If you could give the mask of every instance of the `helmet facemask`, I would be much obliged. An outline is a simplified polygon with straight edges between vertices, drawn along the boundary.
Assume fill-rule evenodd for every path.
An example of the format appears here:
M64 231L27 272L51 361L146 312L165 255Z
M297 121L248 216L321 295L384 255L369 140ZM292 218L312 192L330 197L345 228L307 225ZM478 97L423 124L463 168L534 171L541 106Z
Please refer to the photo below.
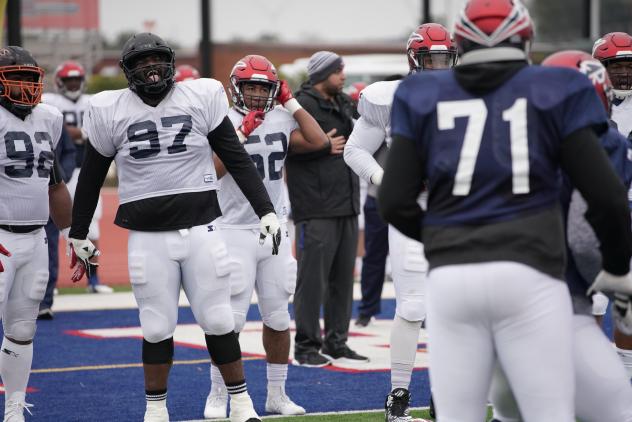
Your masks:
M43 90L43 77L44 73L41 68L34 66L26 66L17 65L13 66L6 66L0 67L0 74L1 96L4 104L11 108L10 110L22 118L29 114L33 108L40 102Z
M141 97L158 98L164 97L173 84L174 70L174 59L173 55L166 51L156 51L154 50L130 57L122 62L122 66L130 87L134 91L138 93Z
M624 99L632 94L632 58L628 57L626 58L609 60L604 63L613 86L613 90L616 97L620 99Z
M412 71L413 72L448 69L456 65L457 57L456 51L450 51L441 45L435 45L432 50L422 49L416 52L411 51L409 52L416 66ZM439 47L436 50L435 47Z
M235 107L245 114L251 111L262 111L266 113L270 111L274 108L274 103L279 87L279 83L266 80L258 80L254 79L237 81L236 78L231 78L231 92L233 96L233 100ZM268 90L267 95L261 95L261 88L266 87ZM254 91L259 91L259 95Z

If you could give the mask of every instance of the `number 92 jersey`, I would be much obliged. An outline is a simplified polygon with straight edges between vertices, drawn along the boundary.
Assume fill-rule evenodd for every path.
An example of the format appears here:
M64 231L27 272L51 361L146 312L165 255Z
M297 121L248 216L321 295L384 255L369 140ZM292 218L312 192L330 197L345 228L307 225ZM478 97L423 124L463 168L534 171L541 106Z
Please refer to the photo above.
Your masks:
M18 118L1 106L0 109L0 225L45 225L49 217L49 206L48 189L55 148L60 138L63 124L63 117L56 108L43 104L38 104L24 120Z
M89 141L99 154L109 157L114 156L119 180L119 195L121 204L148 198L183 193L208 191L216 189L216 175L212 160L212 154L207 135L217 127L228 114L228 102L224 89L218 81L211 79L200 79L177 83L167 96L155 107L147 105L129 89L102 92L92 97L88 110L84 116L83 128L87 133Z
M455 78L453 71L422 72L409 77L400 84L394 98L391 120L393 136L398 135L414 141L424 163L424 171L429 191L428 210L424 218L424 225L449 225L488 224L505 221L551 208L558 203L561 184L559 173L559 151L562 140L577 130L588 127L607 130L607 117L604 109L588 77L573 69L533 66L525 66L504 83L494 90L478 97L464 90Z
M296 120L282 106L277 106L266 114L263 123L252 132L244 144L245 149L250 156L265 186L269 196L275 207L276 213L282 223L287 221L288 208L284 193L283 168L289 145L290 135L298 126ZM218 226L228 228L259 228L259 219L243 194L230 174L226 174L220 181L218 199L223 216L217 221ZM239 127L245 116L233 108L228 115L234 127Z

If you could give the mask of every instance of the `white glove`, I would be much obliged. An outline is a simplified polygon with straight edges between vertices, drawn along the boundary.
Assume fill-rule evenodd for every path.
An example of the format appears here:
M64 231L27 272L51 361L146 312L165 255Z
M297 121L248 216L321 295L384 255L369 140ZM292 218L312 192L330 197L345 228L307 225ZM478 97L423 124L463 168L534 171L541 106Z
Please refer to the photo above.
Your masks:
M98 264L92 263L89 260L94 257L99 256L100 252L89 239L79 239L69 238L68 240L70 245L71 261L70 267L75 270L71 278L74 282L79 281L85 273L89 278L92 268L98 266Z
M587 292L588 296L597 291L606 292L620 293L625 295L632 296L632 275L628 273L622 276L617 276L609 273L603 270L601 270L590 287Z
M380 169L371 175L370 179L371 183L378 186L381 185L384 173L383 169Z
M281 237L280 224L276 215L273 211L263 216L260 221L260 243L262 246L267 236L271 234L273 247L272 252L273 256L278 254L279 246L281 241Z
M613 316L616 328L624 334L628 336L632 335L632 305L630 296L617 293L616 292L614 302L614 308Z

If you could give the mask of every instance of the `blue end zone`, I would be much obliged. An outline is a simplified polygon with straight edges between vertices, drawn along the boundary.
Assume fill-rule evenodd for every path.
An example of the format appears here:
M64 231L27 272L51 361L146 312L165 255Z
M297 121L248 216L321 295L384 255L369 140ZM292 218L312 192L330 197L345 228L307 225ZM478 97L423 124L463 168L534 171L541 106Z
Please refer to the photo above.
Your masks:
M127 310L75 312L58 312L53 321L38 321L38 329L35 340L34 372L28 385L36 391L27 395L27 401L34 404L33 415L40 421L142 421L145 405L142 367L106 369L91 369L63 372L59 368L124 364L139 364L141 360L141 340L133 338L114 338L110 339L82 337L70 333L84 329L130 327L139 325L137 310ZM311 412L376 409L382 407L390 385L390 374L386 371L354 373L290 366L287 384L287 389L292 398ZM208 363L174 365L169 382L168 405L172 420L202 419L205 400L210 386ZM244 361L249 390L258 412L263 416L266 392L266 367L264 359ZM427 370L415 371L411 388L413 395L413 406L427 406L429 402ZM208 359L207 350L177 345L174 360L179 361ZM392 319L394 313L394 300L383 300L382 305L383 312L378 318ZM195 323L190 308L179 308L179 323ZM256 306L251 306L248 316L249 320L260 319Z

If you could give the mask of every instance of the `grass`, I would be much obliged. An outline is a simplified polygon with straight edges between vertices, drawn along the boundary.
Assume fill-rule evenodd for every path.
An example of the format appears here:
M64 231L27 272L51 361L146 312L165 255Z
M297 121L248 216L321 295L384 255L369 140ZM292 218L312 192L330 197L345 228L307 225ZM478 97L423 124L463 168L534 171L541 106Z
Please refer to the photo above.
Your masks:
M85 294L87 293L85 285L82 285L74 287L58 287L58 294L62 295L63 294ZM114 285L116 286L111 286L115 292L128 292L132 290L130 285Z
M374 411L372 412L354 413L332 414L296 417L272 418L268 418L276 422L296 422L298 419L310 422L384 422L384 415L383 411ZM413 417L424 418L433 421L428 414L428 410L414 410L411 412ZM491 420L491 409L490 409L487 420Z

